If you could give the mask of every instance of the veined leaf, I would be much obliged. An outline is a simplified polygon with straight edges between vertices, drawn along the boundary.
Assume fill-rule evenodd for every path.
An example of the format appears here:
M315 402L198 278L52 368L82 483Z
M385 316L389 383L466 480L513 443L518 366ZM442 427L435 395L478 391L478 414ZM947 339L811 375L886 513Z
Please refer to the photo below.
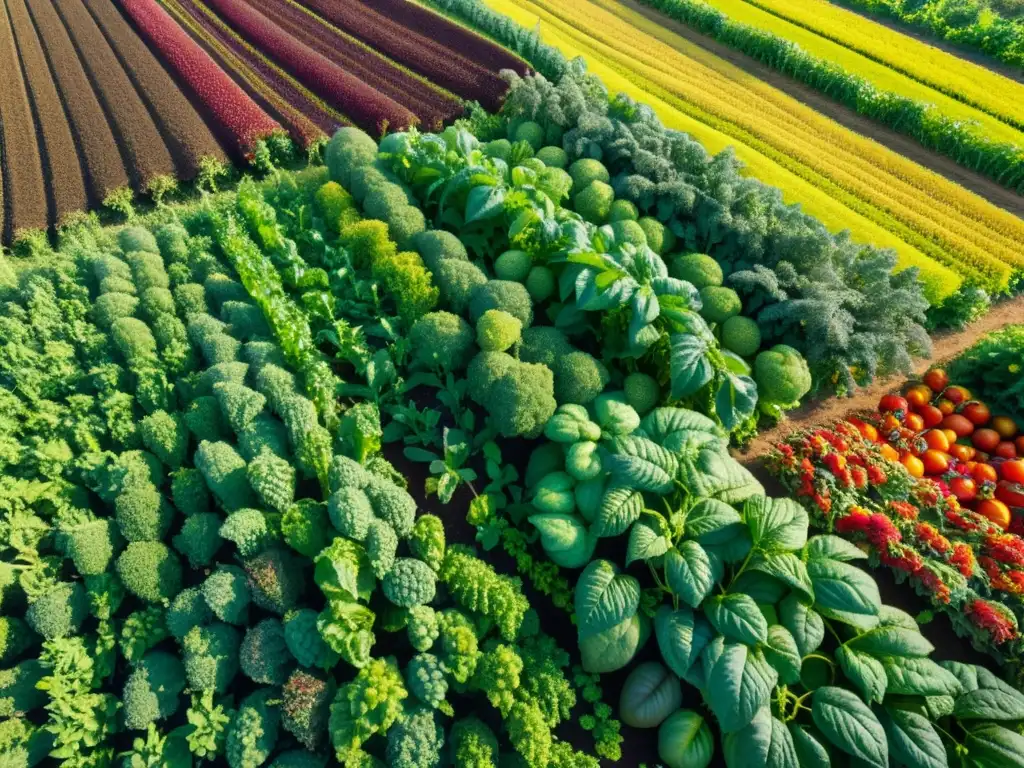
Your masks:
M595 560L588 565L581 574L575 590L575 607L581 639L618 625L637 613L641 592L640 583L633 577L619 572L615 565L606 560Z
M1004 727L994 724L983 724L969 730L964 742L973 764L976 768L1024 768L1024 737Z
M712 560L700 544L694 541L683 541L675 548L668 550L664 560L665 575L669 588L688 605L696 609L708 595L721 575L721 568L716 559Z
M632 526L626 552L626 567L638 560L648 560L666 554L669 550L671 543L660 528L643 517Z
M816 690L813 695L812 719L825 738L842 751L875 768L888 768L888 745L884 729L876 716L853 692L840 688L829 686Z
M591 527L591 533L599 537L609 537L621 535L641 516L644 508L643 496L640 492L628 487L614 486L606 491L596 518Z
M759 571L769 575L779 580L808 600L814 600L813 586L804 563L800 558L790 552L783 552L760 556L752 559L749 568L754 571Z
M720 378L715 397L715 411L726 429L732 431L755 412L758 400L757 386L753 379L746 375L741 375L731 372L726 372Z
M947 695L956 697L962 692L962 686L955 676L930 659L924 658L909 658L888 657L881 659L888 679L888 689L890 693L897 694L929 696Z
M802 658L793 635L781 624L776 624L768 627L768 640L763 646L764 657L778 673L780 681L788 686L799 682L802 663Z
M717 595L707 600L704 605L705 614L713 626L728 639L732 639L752 645L765 642L767 638L767 621L754 600L745 594L729 594L725 595Z
M741 643L726 643L708 671L708 703L718 720L722 731L726 733L740 730L750 723L754 716L768 704L772 689L777 681L777 674L760 652Z
M882 703L884 699L888 682L883 664L875 658L867 654L856 651L847 646L840 646L836 650L834 655L845 675L860 691L865 700L869 703Z
M814 559L807 564L807 570L812 582L817 607L841 612L871 616L877 616L880 610L881 602L877 584L869 575L859 568L840 561L829 559Z
M825 632L824 623L821 616L811 607L801 602L798 596L794 594L784 599L779 606L779 617L781 624L787 628L793 636L802 657L814 652L820 645L824 638Z
M691 538L708 537L709 543L716 543L712 534L728 526L741 523L741 518L738 512L729 505L717 499L700 499L686 514L684 521L684 534Z
M810 522L806 510L795 500L787 498L772 498L764 496L752 496L745 501L743 508L743 516L750 529L754 547L767 551L793 551L801 549L807 541L807 532Z
M898 764L912 766L916 768L947 768L948 764L946 750L941 738L927 718L914 712L894 708L877 710L878 717L884 728L887 736L890 755Z
M806 550L807 560L821 559L825 558L842 561L850 561L862 559L867 559L868 555L851 542L834 535L823 534L812 537L807 541Z
M714 369L707 355L709 347L707 341L691 334L675 334L670 337L670 365L671 397L679 399L691 396L708 383L713 377Z

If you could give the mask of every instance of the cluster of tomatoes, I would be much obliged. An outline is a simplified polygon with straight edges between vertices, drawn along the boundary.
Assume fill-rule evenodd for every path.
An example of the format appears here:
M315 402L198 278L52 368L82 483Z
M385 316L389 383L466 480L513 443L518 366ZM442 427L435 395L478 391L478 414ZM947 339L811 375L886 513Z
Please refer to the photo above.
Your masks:
M993 417L985 403L972 399L971 393L963 387L950 384L946 371L936 368L926 372L922 382L911 385L902 395L890 394L881 398L878 407L880 415L876 425L857 419L862 434L880 443L883 454L895 461L900 461L913 477L929 477L943 481L963 505L976 511L1003 528L1009 527L1014 507L1024 515L1024 459L1024 436L1013 419L1003 415Z

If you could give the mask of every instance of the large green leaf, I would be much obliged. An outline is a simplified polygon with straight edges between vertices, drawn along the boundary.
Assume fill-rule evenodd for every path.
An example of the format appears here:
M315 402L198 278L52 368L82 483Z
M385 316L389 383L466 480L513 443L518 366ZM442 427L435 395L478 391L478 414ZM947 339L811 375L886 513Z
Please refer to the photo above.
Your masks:
M634 614L622 622L597 633L581 638L579 644L582 665L585 670L593 674L606 674L623 668L629 664L650 635L650 621L644 614Z
M765 707L757 713L748 725L738 731L726 734L723 739L723 751L727 768L800 768L801 764L790 732L784 724L772 715L769 708Z
M718 560L710 558L701 545L694 541L683 541L675 548L669 550L664 559L665 576L669 588L691 607L696 608L707 597L722 574Z
M854 649L876 657L893 656L911 658L920 658L929 656L934 650L934 646L918 631L915 624L914 631L895 626L881 626L850 640L847 645Z
M465 213L465 224L492 218L501 214L504 210L505 188L487 185L473 187L468 194Z
M792 498L771 498L763 496L753 496L744 502L743 513L744 518L749 527L754 547L768 552L785 551L795 551L801 549L807 541L807 530L809 526L809 518L804 508Z
M725 447L726 441L722 429L710 418L695 411L673 407L661 407L653 410L641 420L640 433L676 454L696 452L698 448L704 445L715 445Z
M847 646L841 646L835 650L834 656L844 674L860 691L866 702L870 703L874 702L881 703L884 699L888 683L885 668L879 660L870 655L856 651Z
M602 537L611 537L620 535L626 532L634 522L640 518L644 508L644 501L641 493L629 487L613 486L606 490L597 516L590 529L595 536Z
M971 761L972 768L1024 768L1024 737L1008 729L996 724L986 723L971 729L963 742L967 748Z
M741 643L729 642L723 646L722 651L708 671L708 703L719 722L721 730L725 733L736 731L746 726L760 710L768 704L772 689L777 681L777 674L760 652Z
M816 607L847 613L871 616L877 616L880 610L881 602L877 584L869 575L859 568L840 561L829 559L815 559L807 563L807 570L812 582L816 601Z
M654 619L654 626L657 642L663 658L669 668L680 677L685 676L698 659L715 633L708 623L684 606L674 611L667 603L659 607Z
M954 715L962 721L972 720L1012 721L1024 720L1024 698L1019 691L1000 689L978 689L964 694L955 700Z
M787 597L780 603L778 612L780 623L788 629L793 636L802 657L814 652L822 643L825 633L825 627L821 616L810 606L800 601L798 595L794 594Z
M893 708L888 710L878 709L876 713L886 732L891 758L899 764L919 768L948 768L946 749L941 738L927 718L914 712Z
M674 477L678 470L678 461L673 454L647 438L629 435L615 438L605 443L610 452L602 462L604 470L611 474L612 483L662 495L669 493L674 488Z
M636 614L639 606L641 591L639 582L632 576L620 573L614 564L606 560L595 560L583 570L575 589L574 604L578 625L580 639L596 634L619 624Z
M738 504L755 495L764 495L764 488L751 473L724 450L702 448L695 457L684 456L680 458L681 471L680 478L693 496L700 498L717 498L729 504Z
M545 552L556 565L566 568L581 568L591 561L596 545L597 538L590 534L582 520L573 515L558 513L541 513L529 517L529 522L540 531L541 544Z
M763 646L763 651L766 659L778 673L780 681L788 686L799 682L802 663L802 658L795 640L790 632L779 623L768 627L768 640Z
M730 588L732 592L748 594L756 603L773 606L790 592L789 586L779 580L765 573L753 570L749 568L733 581Z
M733 372L726 372L720 377L715 397L715 411L721 420L724 427L731 431L754 413L757 405L757 385L752 378L746 375L738 375Z
M791 589L799 593L802 598L813 601L814 597L813 586L805 564L800 558L789 552L755 556L751 561L749 569L762 572L774 577L785 584Z
M813 731L809 727L790 722L789 727L795 750L799 759L801 768L830 768L831 762L828 752L819 739L820 735Z
M868 555L862 551L855 545L845 539L829 534L821 534L809 539L806 546L807 560L821 559L825 558L843 561L850 561L862 559L867 559Z
M661 522L652 515L646 515L636 522L631 529L626 552L626 567L639 560L644 561L659 557L669 551L671 544L664 531Z
M706 537L705 541L712 544L716 544L714 533L732 525L740 524L742 521L739 513L728 504L717 499L704 498L700 500L690 508L685 517L684 524L684 535L691 537Z
M767 621L755 601L749 595L735 593L724 595L717 595L704 602L705 615L714 627L727 638L753 645L767 641Z
M714 373L714 369L708 357L709 346L707 341L693 334L678 333L670 335L670 373L671 395L672 399L681 399L693 395L710 381Z
M887 675L889 692L895 694L930 696L948 695L956 697L961 693L962 687L958 679L931 659L918 658L884 657L882 661Z
M826 739L842 751L861 760L865 764L874 768L888 768L888 747L885 731L875 714L853 692L827 685L814 692L811 710L814 723Z

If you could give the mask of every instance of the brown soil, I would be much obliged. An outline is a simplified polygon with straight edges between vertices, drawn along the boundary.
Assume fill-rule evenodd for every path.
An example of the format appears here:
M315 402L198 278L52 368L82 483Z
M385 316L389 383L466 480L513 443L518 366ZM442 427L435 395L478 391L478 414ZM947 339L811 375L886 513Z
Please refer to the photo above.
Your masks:
M0 234L9 239L22 228L46 227L47 203L44 192L41 157L31 104L26 91L17 47L6 7L0 14L0 154L2 169L3 192L0 196L3 213L0 217Z
M829 398L812 400L797 410L790 412L789 417L772 429L761 432L747 447L739 457L746 464L755 464L776 444L794 431L804 428L836 421L853 412L873 409L882 395L899 387L907 377L900 375L876 382L856 392L849 398ZM939 332L933 335L933 353L931 359L916 361L912 375L921 375L931 366L949 361L987 334L1015 322L1024 322L1024 295L994 305L991 311L962 331Z
M87 207L87 191L78 151L62 103L36 31L23 0L10 0L7 5L9 16L15 33L27 87L33 102L40 135L44 172L47 181L46 192L50 202L49 221L50 225L59 224L66 215Z
M634 0L620 0L622 4L656 22L667 29L751 74L847 128L867 137L962 186L998 206L1019 216L1024 216L1024 198L981 174L961 166L952 159L928 149L911 137L904 135L862 115L819 92L738 51L696 31L686 25Z
M118 147L103 110L84 71L62 21L48 0L27 0L28 7L45 50L56 85L63 98L68 121L84 162L87 187L92 205L98 205L109 192L127 185L128 177Z
M175 164L153 120L127 75L90 15L80 0L50 0L62 19L115 132L134 185L141 192L155 176L175 174Z
M183 178L192 179L198 171L202 157L214 157L222 161L227 159L225 152L189 100L166 71L152 52L134 32L110 0L84 0L85 4L152 115L174 159L178 174Z

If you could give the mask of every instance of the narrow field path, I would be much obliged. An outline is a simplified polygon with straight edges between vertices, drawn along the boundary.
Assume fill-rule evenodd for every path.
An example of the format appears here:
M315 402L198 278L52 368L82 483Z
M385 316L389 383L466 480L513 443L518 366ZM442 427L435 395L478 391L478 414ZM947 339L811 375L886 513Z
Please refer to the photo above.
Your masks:
M42 43L58 90L63 96L66 113L83 162L85 179L91 203L96 206L112 191L128 184L128 175L116 140L62 21L48 0L27 0L27 5Z
M1024 216L1024 198L983 175L960 165L950 158L928 149L912 138L865 117L828 96L781 73L769 66L649 7L634 0L618 0L622 4L658 23L675 33L775 87L847 128L871 139L966 188L995 205L1019 216Z
M796 430L836 421L855 411L873 409L882 395L900 387L909 376L900 375L877 381L865 388L859 389L852 397L842 398L832 397L812 400L789 414L788 418L772 429L761 432L737 457L749 464L763 457L777 443ZM1024 323L1024 295L996 304L990 312L961 331L940 332L933 335L933 353L930 359L916 361L911 377L921 375L932 366L946 363L974 344L979 338L1013 323Z
M0 139L3 193L0 197L3 213L0 219L0 233L5 241L10 241L19 230L26 228L45 227L47 222L47 202L44 190L42 163L32 107L25 85L14 34L5 4L0 15Z
M48 225L59 225L67 214L86 209L88 205L88 194L77 145L38 35L23 0L7 0L7 9L15 36L27 87L33 104L37 123L45 184L44 189L49 205Z
M196 109L151 51L131 28L110 0L84 0L85 5L132 82L152 116L174 160L179 177L190 180L198 172L200 160L207 156L226 162L227 155Z
M52 0L54 6L63 21L117 136L133 185L139 191L144 191L148 183L156 176L175 174L175 163L149 112L136 91L130 79L88 12L80 0Z

